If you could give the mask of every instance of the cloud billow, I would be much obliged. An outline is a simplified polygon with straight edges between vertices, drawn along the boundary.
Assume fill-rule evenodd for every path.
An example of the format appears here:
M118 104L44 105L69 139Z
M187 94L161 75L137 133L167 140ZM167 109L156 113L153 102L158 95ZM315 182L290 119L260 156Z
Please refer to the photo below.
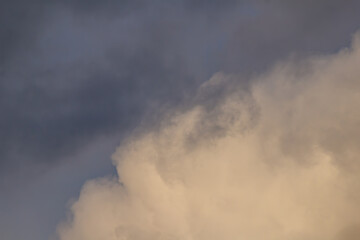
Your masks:
M251 80L249 91L234 86L228 89L236 75L216 74L198 90L200 102L185 110L175 110L164 118L159 128L141 133L127 139L117 150L113 157L120 178L112 179L105 178L88 181L84 186L78 200L71 206L71 217L58 228L59 240L94 240L103 239L118 240L187 239L191 240L240 239L256 240L261 239L288 240L299 239L322 240L354 240L360 237L359 198L359 175L360 113L358 109L360 85L359 78L360 44L359 35L355 36L352 47L332 55L311 57L299 62L285 61L278 64L271 70ZM203 105L206 94L215 88L226 88L226 94L210 109Z

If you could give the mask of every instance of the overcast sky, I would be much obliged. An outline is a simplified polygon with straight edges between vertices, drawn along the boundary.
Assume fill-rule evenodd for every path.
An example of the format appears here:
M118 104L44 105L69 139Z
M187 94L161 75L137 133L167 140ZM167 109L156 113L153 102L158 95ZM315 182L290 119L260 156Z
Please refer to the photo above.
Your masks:
M8 240L46 240L54 235L59 222L66 218L69 206L79 195L82 186L86 180L104 176L113 176L117 174L110 158L117 146L135 132L154 128L165 113L185 105L197 94L199 86L218 72L239 76L236 85L246 89L253 78L267 72L279 61L332 54L351 45L352 38L360 26L360 1L354 0L275 0L271 1L251 0L181 0L177 1L109 0L98 1L90 0L59 1L31 0L3 0L0 4L0 238ZM204 100L209 105L221 99L219 91Z

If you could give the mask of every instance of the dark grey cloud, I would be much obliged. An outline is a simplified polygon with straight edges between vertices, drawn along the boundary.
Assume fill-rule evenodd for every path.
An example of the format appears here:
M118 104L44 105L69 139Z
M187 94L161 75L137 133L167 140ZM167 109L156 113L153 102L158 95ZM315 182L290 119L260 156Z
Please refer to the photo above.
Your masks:
M98 136L132 129L150 106L149 102L174 104L216 71L225 71L235 73L253 73L264 69L275 61L292 53L299 54L334 51L346 44L358 26L360 3L356 1L300 1L195 1L168 2L156 1L151 3L144 1L59 1L51 2L38 0L31 2L18 0L4 2L1 11L1 90L0 106L2 114L0 125L0 143L1 169L6 171L8 167L16 168L22 161L52 164L60 157L71 153Z
M133 129L153 102L174 104L215 72L222 71L247 74L261 71L278 59L285 57L292 53L299 54L335 51L351 40L351 34L358 28L360 5L359 1L301 1L208 1L155 2L137 1L59 1L51 2L38 0L30 2L18 0L2 2L0 35L1 47L1 91L0 105L2 116L0 123L0 151L2 172L16 167L24 161L51 164L64 155L71 153L98 136Z

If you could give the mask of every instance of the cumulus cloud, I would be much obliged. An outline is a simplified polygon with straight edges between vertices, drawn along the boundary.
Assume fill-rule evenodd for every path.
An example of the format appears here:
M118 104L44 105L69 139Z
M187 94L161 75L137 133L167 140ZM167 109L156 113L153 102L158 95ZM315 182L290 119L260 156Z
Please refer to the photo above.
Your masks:
M251 80L251 86L245 90L236 84L237 76L217 73L199 89L196 103L190 108L171 111L154 130L136 134L121 145L112 156L120 178L106 178L93 180L86 183L81 192L79 199L72 205L70 218L59 226L58 231L60 240L155 240L162 239L201 240L234 239L259 240L294 240L298 239L321 240L354 240L360 237L359 201L360 197L359 173L360 141L360 80L360 39L358 34L351 47L331 56L315 56L302 61L288 61L277 64L272 70ZM203 102L217 98L210 107Z

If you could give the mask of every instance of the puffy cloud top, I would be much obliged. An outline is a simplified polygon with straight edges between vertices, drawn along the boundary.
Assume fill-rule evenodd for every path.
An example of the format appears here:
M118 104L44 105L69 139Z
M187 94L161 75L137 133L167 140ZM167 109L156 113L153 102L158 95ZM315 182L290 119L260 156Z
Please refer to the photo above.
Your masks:
M115 179L98 179L90 181L84 186L78 201L73 204L70 219L59 226L59 240L156 240L160 239L203 240L233 239L262 240L292 240L296 239L323 240L354 240L360 237L359 196L360 118L360 67L360 41L357 35L352 47L333 55L309 58L298 62L288 61L277 64L272 70L253 79L249 89L245 90L236 84L237 77L219 73L215 75L198 90L198 100L191 108L174 110L164 118L158 128L134 136L122 144L113 156L119 177ZM223 90L215 104L210 107L206 104L208 95L219 89Z

